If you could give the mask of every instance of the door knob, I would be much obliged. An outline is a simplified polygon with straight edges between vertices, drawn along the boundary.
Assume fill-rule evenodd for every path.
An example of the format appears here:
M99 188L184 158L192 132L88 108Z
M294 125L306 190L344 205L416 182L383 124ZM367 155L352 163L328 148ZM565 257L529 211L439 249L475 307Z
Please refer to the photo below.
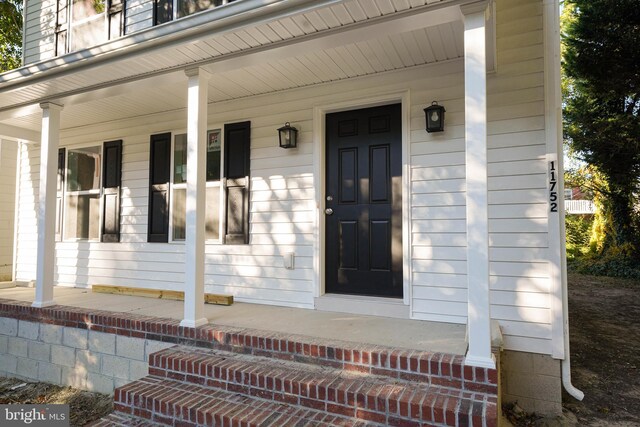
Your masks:
M332 215L333 213L333 209L331 208L326 208L325 210L325 214L328 215Z

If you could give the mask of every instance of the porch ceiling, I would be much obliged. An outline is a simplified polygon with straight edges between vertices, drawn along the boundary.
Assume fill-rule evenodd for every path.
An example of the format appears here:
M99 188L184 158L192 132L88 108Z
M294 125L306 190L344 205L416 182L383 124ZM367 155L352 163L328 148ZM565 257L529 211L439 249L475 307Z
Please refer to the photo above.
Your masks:
M116 61L22 86L9 78L8 73L0 77L0 123L35 131L41 128L41 112L36 103L48 100L65 104L62 120L62 129L185 108L186 102L186 78L182 70L191 66L202 66L215 76L210 80L209 101L213 103L372 74L458 58L463 56L463 26L456 0L349 0L228 32L213 32L207 36L133 55Z

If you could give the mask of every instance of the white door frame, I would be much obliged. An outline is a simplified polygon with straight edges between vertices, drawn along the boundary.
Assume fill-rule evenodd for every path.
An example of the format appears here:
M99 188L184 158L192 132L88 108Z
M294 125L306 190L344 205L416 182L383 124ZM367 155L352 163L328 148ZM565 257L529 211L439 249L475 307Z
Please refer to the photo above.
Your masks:
M319 297L325 294L325 192L326 170L325 118L327 114L337 112L366 108L397 103L401 103L402 143L402 213L403 261L403 303L411 306L411 242L410 223L411 219L410 204L411 191L410 184L410 121L411 115L410 90L385 93L374 96L314 106L313 111L313 119L314 187L316 199L316 214L314 232L314 297Z

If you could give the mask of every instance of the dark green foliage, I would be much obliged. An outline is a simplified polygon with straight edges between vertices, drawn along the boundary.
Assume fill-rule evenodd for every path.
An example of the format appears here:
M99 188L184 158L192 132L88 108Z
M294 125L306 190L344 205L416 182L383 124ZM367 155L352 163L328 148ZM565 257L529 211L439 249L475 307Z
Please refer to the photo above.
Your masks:
M22 0L0 0L0 72L4 72L13 69L17 68L21 65L22 45Z
M640 8L637 0L566 0L563 19L564 41L563 69L566 75L565 87L565 137L571 152L601 172L608 185L597 190L602 192L605 215L612 222L607 225L608 234L604 251L612 247L626 246L624 253L637 259L639 243L638 232L639 219L634 207L638 200L640 169L640 67Z
M585 274L633 279L640 279L640 267L636 260L624 254L621 254L616 251L610 251L600 256L589 255L583 256L572 260L568 260L568 267L570 271Z

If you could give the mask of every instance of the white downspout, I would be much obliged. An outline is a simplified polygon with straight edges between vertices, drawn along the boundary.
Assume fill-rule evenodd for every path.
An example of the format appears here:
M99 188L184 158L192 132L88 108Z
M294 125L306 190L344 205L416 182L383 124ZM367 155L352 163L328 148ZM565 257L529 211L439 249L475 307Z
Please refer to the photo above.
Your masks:
M572 383L571 374L570 351L569 322L568 293L568 283L566 263L566 241L565 220L560 221L561 251L562 291L563 327L565 357L562 361L561 366L562 384L566 391L573 397L579 401L582 401L584 397L584 392L576 388ZM564 179L560 175L560 194L564 195ZM562 156L558 159L560 164L561 170L564 170ZM564 220L564 206L561 210L562 217Z
M557 183L558 187L558 205L557 224L550 224L550 230L556 231L560 246L555 248L556 253L552 256L559 264L560 272L551 275L556 277L556 289L555 296L561 298L561 306L555 309L562 309L562 318L561 331L557 329L554 335L560 341L559 333L562 333L562 347L555 350L562 359L561 366L561 375L563 387L571 396L580 401L584 399L584 393L575 387L572 383L571 377L568 298L568 284L566 268L566 247L565 216L563 198L564 192L562 134L562 113L560 41L560 9L558 0L544 0L545 88L547 142L548 152L548 160L556 160L558 167ZM550 221L553 218L550 213Z

